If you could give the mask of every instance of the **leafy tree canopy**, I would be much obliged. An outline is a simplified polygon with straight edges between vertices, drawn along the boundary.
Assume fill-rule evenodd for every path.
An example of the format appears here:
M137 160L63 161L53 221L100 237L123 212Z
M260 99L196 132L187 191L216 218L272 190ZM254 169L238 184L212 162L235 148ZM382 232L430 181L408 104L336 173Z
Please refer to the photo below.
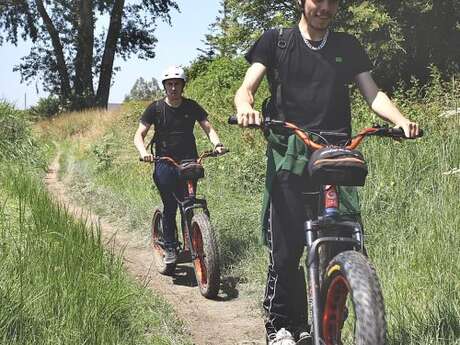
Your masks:
M129 95L126 96L124 101L138 101L153 100L161 97L163 93L159 86L158 81L154 78L150 81L146 80L141 77L137 79L132 88Z
M400 79L408 81L414 76L423 81L429 78L430 65L435 65L445 77L459 73L460 53L460 2L456 0L428 0L394 1L376 0L372 1L354 0L342 0L340 4L338 15L334 23L334 29L348 32L357 36L365 47L373 62L379 83L387 89L394 87ZM235 56L248 49L264 30L272 27L296 25L301 14L296 0L222 0L220 15L212 26L212 32L207 37L209 52L224 56Z
M24 57L19 65L15 67L21 74L23 80L28 81L39 77L46 91L59 96L62 102L75 109L97 106L106 107L113 75L115 57L126 59L135 54L144 59L155 57L154 49L157 40L153 34L158 18L170 22L169 12L171 8L178 9L175 0L82 0L78 1L66 0L0 0L0 44L5 40L17 45L18 38L32 41L33 46L29 55Z

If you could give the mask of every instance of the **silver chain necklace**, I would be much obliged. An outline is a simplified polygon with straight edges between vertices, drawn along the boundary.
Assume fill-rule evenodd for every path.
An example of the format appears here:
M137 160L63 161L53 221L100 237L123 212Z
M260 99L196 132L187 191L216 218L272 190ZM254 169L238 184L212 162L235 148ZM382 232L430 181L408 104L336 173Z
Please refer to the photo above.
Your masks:
M303 33L301 31L301 34L307 47L314 51L316 51L320 50L324 47L327 42L329 34L329 29L327 29L327 30L319 45L319 46L316 47L311 44L309 40L305 37Z

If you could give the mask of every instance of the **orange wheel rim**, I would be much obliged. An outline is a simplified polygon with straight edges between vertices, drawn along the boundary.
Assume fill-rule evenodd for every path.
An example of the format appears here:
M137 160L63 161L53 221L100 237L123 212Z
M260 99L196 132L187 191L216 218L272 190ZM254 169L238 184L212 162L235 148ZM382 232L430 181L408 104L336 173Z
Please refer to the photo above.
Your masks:
M201 231L199 227L196 224L193 229L192 236L192 244L196 254L196 258L193 261L195 270L197 277L198 283L203 286L207 285L207 273L205 261L205 256L203 247L203 243Z
M322 324L323 330L323 338L326 345L333 345L338 344L341 337L341 330L343 322L345 306L349 290L348 285L344 277L338 274L332 281L328 290L324 307Z

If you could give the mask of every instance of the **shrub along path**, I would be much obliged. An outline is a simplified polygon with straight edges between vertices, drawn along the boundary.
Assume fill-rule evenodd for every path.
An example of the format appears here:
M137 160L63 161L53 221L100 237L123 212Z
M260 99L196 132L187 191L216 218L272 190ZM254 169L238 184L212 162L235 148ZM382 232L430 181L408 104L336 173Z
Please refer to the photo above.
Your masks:
M263 322L258 310L253 310L254 302L245 297L238 297L238 293L232 288L230 283L223 282L218 301L208 300L201 296L197 287L190 286L191 266L183 270L190 273L173 277L162 276L156 272L153 263L153 255L143 239L133 233L129 233L116 228L99 217L71 201L66 192L66 185L58 179L59 163L59 154L50 165L45 181L48 190L60 202L66 205L69 211L77 217L81 217L91 223L100 224L102 236L107 247L112 248L122 256L127 270L139 283L151 289L157 294L163 296L174 308L187 327L194 344L199 345L239 345L264 344Z

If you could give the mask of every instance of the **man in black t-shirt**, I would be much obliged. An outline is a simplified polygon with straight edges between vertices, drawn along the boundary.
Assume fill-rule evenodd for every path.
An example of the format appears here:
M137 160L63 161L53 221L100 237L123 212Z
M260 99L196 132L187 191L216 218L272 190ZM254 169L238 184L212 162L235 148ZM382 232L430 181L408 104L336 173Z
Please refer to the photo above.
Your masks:
M197 102L183 97L182 95L186 80L184 71L181 67L172 66L163 73L162 82L166 92L166 97L152 103L147 107L142 116L134 138L134 143L144 161L153 161L153 155L147 152L143 142L152 124L154 127L154 141L156 157L170 157L178 162L188 159L196 159L198 155L193 131L195 123L198 122L218 153L222 152L224 147L220 142L219 138L208 119L208 114ZM158 160L155 164L153 179L159 191L164 206L163 213L163 231L165 246L165 264L175 263L177 257L176 250L177 246L176 231L176 214L178 206L174 194L180 197L183 186L179 183L177 167L164 160Z
M378 89L370 73L372 65L367 55L354 36L329 30L330 23L338 11L338 0L298 0L302 16L297 27L281 32L273 29L266 31L246 54L246 58L250 64L242 84L235 96L235 103L239 125L243 127L261 122L261 116L253 107L255 94L263 77L267 74L272 97L264 110L272 117L292 122L306 129L351 134L351 117L348 85L354 81L370 107L377 115L403 129L407 137L418 136L419 126L403 116L384 93ZM263 306L266 312L265 326L269 345L294 345L297 341L306 343L310 341L306 327L306 302L303 276L298 273L299 261L303 251L304 238L303 223L307 218L302 192L314 192L315 188L304 173L306 160L304 155L293 156L295 141L280 137L280 141L285 145L284 151L268 137L268 156L267 173L267 186L269 193L269 210L270 222L265 237L270 252L267 282ZM309 209L314 211L315 205L311 202Z

